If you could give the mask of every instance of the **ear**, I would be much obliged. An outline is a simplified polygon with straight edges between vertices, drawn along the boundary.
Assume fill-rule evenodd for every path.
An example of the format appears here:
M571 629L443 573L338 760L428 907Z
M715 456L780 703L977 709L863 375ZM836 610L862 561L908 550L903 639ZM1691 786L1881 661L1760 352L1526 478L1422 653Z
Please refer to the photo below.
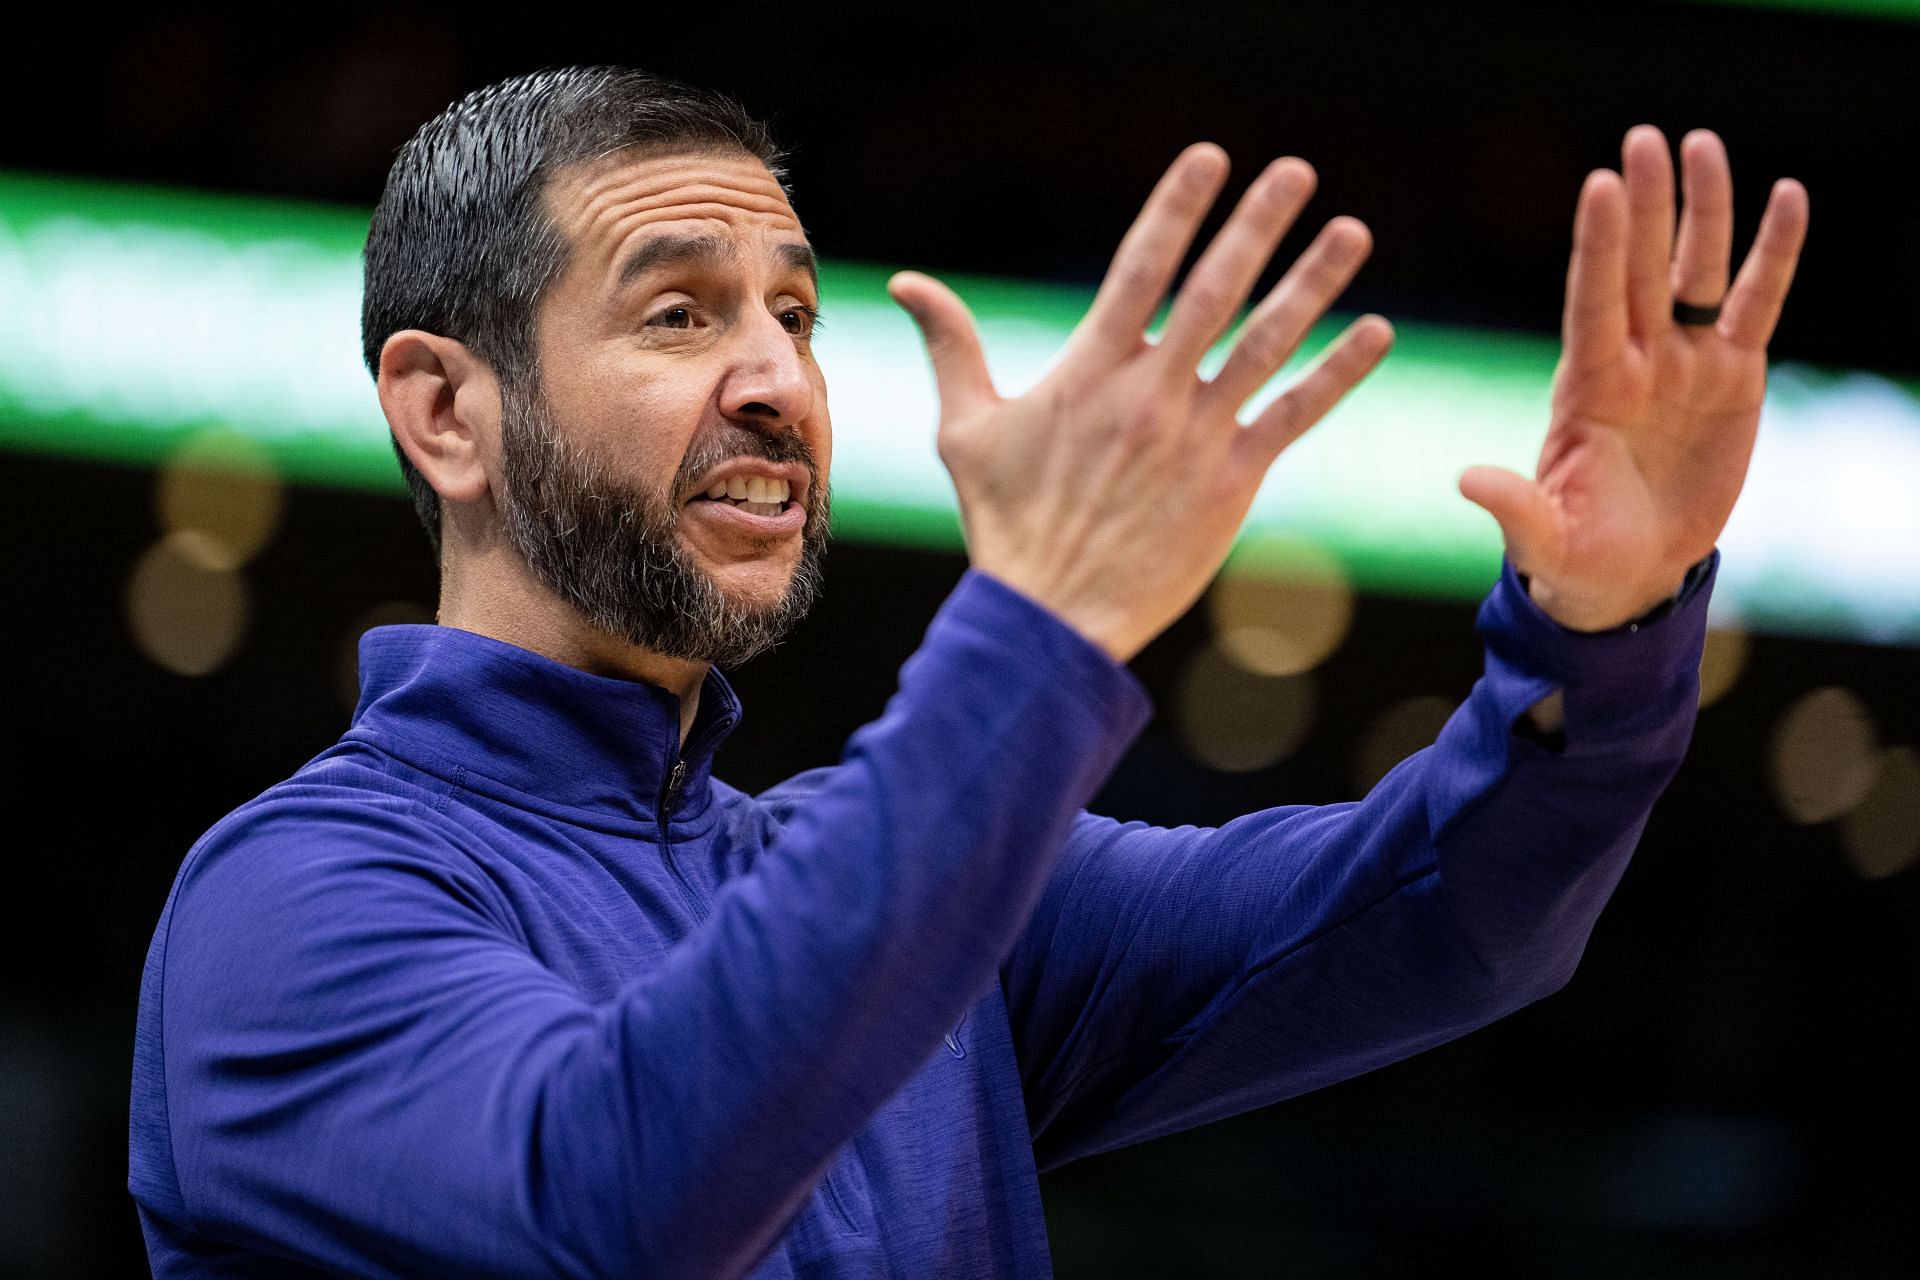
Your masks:
M498 456L501 411L498 381L490 367L459 341L418 330L403 330L390 336L382 347L377 384L379 402L400 448L446 504L477 501L489 491L488 464Z

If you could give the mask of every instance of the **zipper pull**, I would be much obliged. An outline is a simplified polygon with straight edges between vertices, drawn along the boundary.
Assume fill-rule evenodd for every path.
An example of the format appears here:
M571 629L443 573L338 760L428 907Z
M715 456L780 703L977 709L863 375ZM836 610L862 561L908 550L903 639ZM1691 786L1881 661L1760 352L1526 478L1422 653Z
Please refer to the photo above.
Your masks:
M687 769L684 759L677 759L668 775L663 808L670 809L684 781Z

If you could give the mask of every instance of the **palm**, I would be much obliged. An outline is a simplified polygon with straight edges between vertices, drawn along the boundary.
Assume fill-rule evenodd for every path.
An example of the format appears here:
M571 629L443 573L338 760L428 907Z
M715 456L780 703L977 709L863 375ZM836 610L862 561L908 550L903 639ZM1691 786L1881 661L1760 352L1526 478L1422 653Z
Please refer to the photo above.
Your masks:
M1664 138L1646 126L1627 135L1623 177L1602 171L1588 178L1577 217L1564 329L1565 347L1554 381L1553 418L1533 481L1491 468L1472 468L1461 489L1500 520L1515 566L1533 577L1535 597L1563 624L1595 630L1627 621L1673 590L1689 566L1710 552L1740 491L1756 433L1766 376L1765 350L1794 268L1806 221L1805 193L1791 180L1777 184L1754 249L1730 291L1727 284L1731 239L1731 185L1723 149L1712 134L1695 133L1683 144L1686 206L1675 247L1673 174ZM1674 299L1705 304L1726 299L1716 324L1680 324L1673 318Z
M1556 374L1554 417L1535 477L1562 515L1562 557L1555 570L1610 577L1641 563L1679 563L1683 568L1709 553L1737 498L1753 443L1765 382L1764 355L1732 350L1717 334L1673 326L1654 343L1628 345L1611 368L1583 373L1563 364Z

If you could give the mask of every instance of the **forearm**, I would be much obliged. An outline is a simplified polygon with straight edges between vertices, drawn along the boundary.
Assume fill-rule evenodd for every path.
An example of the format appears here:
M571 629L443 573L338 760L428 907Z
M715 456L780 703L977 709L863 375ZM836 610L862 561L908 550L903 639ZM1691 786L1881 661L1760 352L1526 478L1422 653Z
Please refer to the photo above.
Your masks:
M1083 820L1060 878L1072 891L1049 895L1007 973L1010 1007L1021 1024L1041 1159L1052 1163L1220 1118L1368 1070L1479 1026L1563 984L1637 840L1649 810L1677 766L1691 728L1704 591L1656 628L1617 637L1570 635L1543 618L1510 578L1482 610L1489 669L1434 746L1402 763L1359 804L1277 809L1249 815L1214 831L1168 831ZM1557 694L1567 715L1561 737L1546 742L1527 723L1529 709ZM1120 972L1087 989L1080 977L1117 966ZM1108 936L1129 939L1124 957L1102 951Z
M1513 569L1482 612L1481 625L1488 649L1488 673L1467 707L1446 732L1457 737L1457 765L1431 807L1438 863L1448 902L1487 963L1527 968L1563 981L1634 847L1651 807L1677 770L1689 743L1697 708L1697 675L1716 556L1690 575L1681 595L1658 616L1599 634L1569 633L1547 618L1525 594ZM1546 693L1516 730L1512 707L1537 690ZM1541 723L1542 701L1552 712L1551 722Z

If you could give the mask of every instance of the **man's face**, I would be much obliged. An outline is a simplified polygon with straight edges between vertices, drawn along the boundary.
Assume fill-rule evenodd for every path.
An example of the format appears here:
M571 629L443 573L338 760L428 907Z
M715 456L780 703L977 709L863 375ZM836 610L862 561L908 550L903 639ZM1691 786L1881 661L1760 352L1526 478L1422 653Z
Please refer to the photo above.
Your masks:
M508 537L542 579L604 630L670 656L734 665L778 640L814 598L825 537L831 440L823 380L810 344L818 293L805 234L779 186L763 165L743 153L693 153L609 160L556 175L545 192L549 216L571 245L568 267L543 298L536 320L539 385L505 390L498 499Z

